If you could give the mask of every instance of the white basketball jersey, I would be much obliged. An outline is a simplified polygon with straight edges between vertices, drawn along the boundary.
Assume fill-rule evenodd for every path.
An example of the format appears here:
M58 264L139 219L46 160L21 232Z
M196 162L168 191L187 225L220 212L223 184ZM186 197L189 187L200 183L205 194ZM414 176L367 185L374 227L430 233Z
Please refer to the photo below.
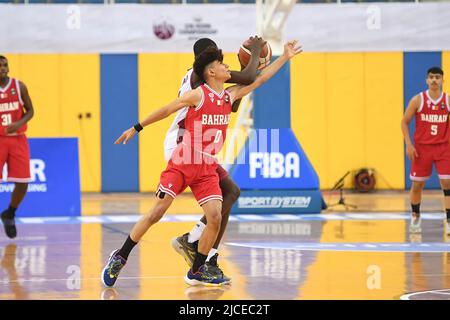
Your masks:
M166 134L164 142L164 152L165 160L169 161L171 157L173 152L177 146L179 137L182 137L185 129L184 123L189 107L190 106L186 106L181 109L177 112L175 117L173 121ZM186 74L183 79L178 93L178 97L182 96L185 92L192 90L191 83L191 77L194 69L190 69Z

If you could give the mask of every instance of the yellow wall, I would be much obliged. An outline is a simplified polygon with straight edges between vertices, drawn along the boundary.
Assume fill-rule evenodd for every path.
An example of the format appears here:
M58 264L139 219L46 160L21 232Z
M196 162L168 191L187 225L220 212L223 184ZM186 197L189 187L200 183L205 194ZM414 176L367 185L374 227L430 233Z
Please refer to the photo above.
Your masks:
M346 171L364 167L374 167L377 171L377 187L400 189L404 187L404 164L402 138L399 124L403 111L403 55L399 53L303 53L291 62L291 76L292 127L319 176L323 190L331 187ZM27 84L36 110L36 115L29 124L28 135L32 137L48 137L75 136L79 138L81 181L82 191L100 191L101 177L100 104L100 68L99 55L28 54L24 55L7 55L10 62L11 76L19 78ZM169 102L176 97L180 82L193 60L192 54L139 54L139 118L142 119L154 110ZM163 143L166 132L175 116L147 128L146 134L139 136L139 174L141 191L155 191L160 174L166 165L163 154ZM239 69L236 54L225 54L225 60L233 70ZM450 52L443 52L443 66L446 73L450 73ZM92 118L79 120L77 114L91 112ZM236 119L234 114L230 128L234 127ZM445 87L449 92L450 84L446 82ZM349 178L346 186L350 186Z
M79 144L81 185L82 191L100 191L101 178L100 157L100 75L99 56L95 54L83 55L37 54L23 54L19 55L7 55L10 67L10 76L18 78L27 85L35 110L35 115L29 123L28 137L79 137ZM80 120L77 114L90 112L93 118Z
M377 187L403 189L404 185L404 168L401 132L399 125L403 111L403 53L305 53L291 62L291 91L292 127L319 176L322 189L331 188L339 178L348 171L364 167L370 167L376 169L378 173ZM352 182L347 178L347 187Z
M444 73L444 77L445 81L444 82L444 88L443 88L445 92L450 93L450 51L444 51L446 52L442 52L442 66Z

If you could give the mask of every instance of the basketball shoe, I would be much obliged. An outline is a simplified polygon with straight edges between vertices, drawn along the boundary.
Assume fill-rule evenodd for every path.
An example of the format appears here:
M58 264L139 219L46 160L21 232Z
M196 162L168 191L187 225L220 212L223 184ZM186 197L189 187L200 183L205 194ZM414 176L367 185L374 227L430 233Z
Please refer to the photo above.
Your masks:
M118 249L115 250L114 251L113 250L108 259L108 261L105 267L103 268L102 273L102 281L105 286L112 287L115 283L118 277L121 270L125 265L127 261L116 253L120 250Z
M211 257L209 261L206 262L206 264L212 274L218 277L220 277L224 279L229 283L231 282L231 278L228 277L224 275L223 271L219 268L219 266L217 262L218 257L218 253L215 254L215 255Z
M216 275L211 272L211 268L206 264L204 264L194 273L190 268L184 279L186 283L190 285L219 286L225 285L230 282L222 277Z
M411 218L410 222L409 231L411 233L421 233L421 217L419 216L412 215Z
M189 267L192 267L193 264L195 259L196 253L196 248L194 244L193 243L189 243L188 240L189 233L186 233L181 236L172 239L172 246L174 250L182 256L185 260Z

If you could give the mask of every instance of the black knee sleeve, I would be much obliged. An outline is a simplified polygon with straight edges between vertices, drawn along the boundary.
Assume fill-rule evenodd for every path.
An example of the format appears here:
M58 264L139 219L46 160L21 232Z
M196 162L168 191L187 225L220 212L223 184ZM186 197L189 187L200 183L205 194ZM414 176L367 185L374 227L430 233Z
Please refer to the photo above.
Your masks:
M445 196L450 196L450 189L446 189L444 190L443 191Z

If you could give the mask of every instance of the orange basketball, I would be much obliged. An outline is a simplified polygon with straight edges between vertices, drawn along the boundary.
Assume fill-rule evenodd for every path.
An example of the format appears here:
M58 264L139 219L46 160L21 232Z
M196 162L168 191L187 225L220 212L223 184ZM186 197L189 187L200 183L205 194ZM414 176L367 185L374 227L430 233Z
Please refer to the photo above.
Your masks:
M272 51L270 46L268 42L266 42L266 43L262 49L260 55L259 61L260 59L260 61L258 69L260 70L264 68L269 65L272 57ZM244 67L249 63L251 55L249 44L249 40L246 40L241 46L238 53L240 61Z

